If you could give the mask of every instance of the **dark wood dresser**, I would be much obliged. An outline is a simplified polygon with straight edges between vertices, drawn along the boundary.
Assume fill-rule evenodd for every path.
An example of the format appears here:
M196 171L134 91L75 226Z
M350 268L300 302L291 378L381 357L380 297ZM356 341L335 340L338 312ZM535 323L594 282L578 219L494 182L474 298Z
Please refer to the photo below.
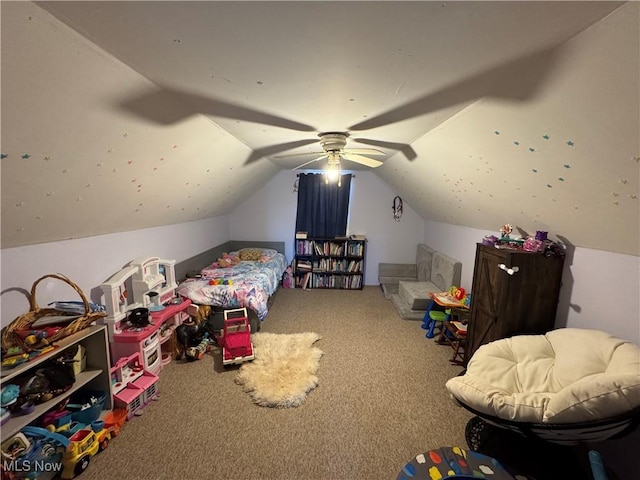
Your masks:
M473 276L471 310L468 331L468 335L464 358L465 366L473 354L480 346L495 340L521 334L544 334L554 328L556 313L563 270L564 255L550 252L546 254L505 247L498 248L478 243L477 248Z

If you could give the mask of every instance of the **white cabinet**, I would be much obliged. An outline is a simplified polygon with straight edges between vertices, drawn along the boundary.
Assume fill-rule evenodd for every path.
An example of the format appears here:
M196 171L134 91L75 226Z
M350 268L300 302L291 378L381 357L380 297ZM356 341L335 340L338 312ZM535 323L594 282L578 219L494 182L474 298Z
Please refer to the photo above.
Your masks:
M107 397L103 406L103 410L112 410L112 390L110 370L110 361L106 327L102 325L89 327L56 342L57 348L50 352L11 369L0 369L2 387L11 384L12 380L36 368L44 362L58 355L67 349L79 344L85 348L86 356L86 365L85 370L76 375L75 383L68 391L36 406L34 412L24 415L13 415L2 425L1 434L2 441L12 436L25 426L31 423L75 392L81 389L108 392Z

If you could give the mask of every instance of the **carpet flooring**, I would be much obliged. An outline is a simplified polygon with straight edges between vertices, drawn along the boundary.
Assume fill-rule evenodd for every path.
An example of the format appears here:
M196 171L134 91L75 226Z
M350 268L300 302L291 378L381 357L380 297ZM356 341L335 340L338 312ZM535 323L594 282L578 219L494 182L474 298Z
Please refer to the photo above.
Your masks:
M159 383L160 397L146 407L143 415L129 420L107 449L95 456L80 480L134 478L142 480L174 479L313 480L368 480L395 479L405 464L417 455L442 446L466 445L464 433L470 414L453 403L444 386L447 380L461 372L461 367L449 364L453 350L426 338L420 321L401 320L392 304L378 287L366 287L361 291L280 289L260 331L278 333L316 332L322 337L321 348L324 353L317 373L319 384L298 408L281 409L257 406L235 381L239 367L223 368L219 351L213 350L201 360L189 363L171 362L161 371ZM535 458L534 452L520 450L529 458ZM502 447L509 450L508 440Z

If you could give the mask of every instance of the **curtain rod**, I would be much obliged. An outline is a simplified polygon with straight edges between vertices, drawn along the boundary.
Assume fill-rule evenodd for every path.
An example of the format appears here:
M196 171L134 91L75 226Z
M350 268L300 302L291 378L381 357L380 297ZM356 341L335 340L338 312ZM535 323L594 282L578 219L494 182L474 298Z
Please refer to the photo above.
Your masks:
M355 179L356 175L352 173L353 174L350 174L353 179L354 177ZM298 177L303 174L298 173L300 174L295 175ZM323 175L323 173L316 173L319 175Z

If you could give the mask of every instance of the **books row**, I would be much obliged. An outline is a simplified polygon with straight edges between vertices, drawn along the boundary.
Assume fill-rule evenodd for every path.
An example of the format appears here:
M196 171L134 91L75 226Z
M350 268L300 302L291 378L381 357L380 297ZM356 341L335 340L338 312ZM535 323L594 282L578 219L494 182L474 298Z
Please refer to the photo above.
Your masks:
M354 275L350 276L319 274L308 272L305 275L296 277L295 286L303 289L310 288L322 288L345 289L362 289L362 275Z
M296 273L307 272L305 271L324 272L331 272L358 273L363 271L363 260L334 259L324 258L318 261L312 262L308 260L304 260L298 259L296 262Z
M320 241L312 240L296 240L295 247L296 255L335 256L364 256L364 242L359 242L348 241L342 242Z

